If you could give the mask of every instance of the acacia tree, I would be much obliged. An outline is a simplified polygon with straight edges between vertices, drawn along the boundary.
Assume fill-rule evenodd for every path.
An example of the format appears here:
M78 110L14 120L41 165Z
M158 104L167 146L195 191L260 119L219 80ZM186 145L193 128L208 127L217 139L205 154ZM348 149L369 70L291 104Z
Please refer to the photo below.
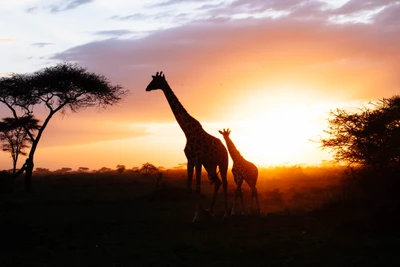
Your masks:
M351 112L339 109L330 112L330 119L328 119L328 129L324 131L328 137L319 139L324 149L329 149L333 152L335 160L339 162L344 162L354 166L354 164L374 168L372 169L400 168L400 96L397 95L390 98L385 98L374 103L364 106L355 112Z
M126 166L124 165L120 165L120 164L116 166L116 171L119 173L124 173L126 170Z
M35 173L42 175L46 174L50 174L52 172L47 168L42 168L38 167L35 169Z
M72 171L72 168L68 167L63 167L60 169L58 169L53 172L56 174L66 174Z
M90 169L87 167L79 167L78 170L78 172L82 172L83 173L88 171Z
M17 173L16 172L16 168L19 156L20 155L26 156L28 154L24 151L29 147L28 143L32 142L25 129L26 128L33 132L34 131L39 129L39 120L29 116L25 116L20 118L20 120L16 120L15 118L8 117L3 119L0 123L0 139L3 143L2 146L2 150L11 154L12 161L13 165L13 174Z
M112 85L108 78L102 75L89 72L85 69L74 64L66 63L62 63L51 67L49 67L31 74L15 74L9 77L0 78L0 102L4 104L11 112L14 118L19 122L23 116L32 116L39 109L44 107L47 112L35 136L32 131L25 127L28 136L32 143L31 149L28 154L28 160L26 164L25 181L25 188L28 193L32 190L32 173L34 166L34 156L43 133L51 119L56 113L67 114L69 111L74 113L86 108L96 106L100 108L105 108L113 105L119 102L127 92L121 85Z
M152 164L148 162L143 164L142 165L139 171L144 176L149 176L153 174L155 174L159 172L158 168Z

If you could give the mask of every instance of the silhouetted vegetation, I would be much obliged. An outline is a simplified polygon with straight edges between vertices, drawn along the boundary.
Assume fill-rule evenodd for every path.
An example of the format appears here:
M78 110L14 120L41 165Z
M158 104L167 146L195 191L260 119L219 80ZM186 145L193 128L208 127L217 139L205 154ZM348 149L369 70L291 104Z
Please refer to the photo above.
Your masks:
M119 85L112 85L105 76L89 72L86 69L72 64L64 63L49 67L31 74L15 74L9 77L4 77L0 78L0 102L4 104L10 111L17 122L21 122L24 117L32 117L36 109L45 108L48 112L40 126L33 131L24 126L24 128L32 144L28 156L30 163L25 172L25 187L27 192L30 192L32 188L31 179L34 166L34 156L36 149L44 131L51 119L57 113L66 114L69 112L75 112L90 107L96 106L100 108L104 108L118 103L127 92Z
M95 172L100 173L108 173L112 172L112 169L107 167L101 167L100 169Z
M34 131L39 129L39 121L31 116L26 116L19 119L11 118L4 118L0 123L0 140L3 144L2 145L2 150L11 154L13 170L13 174L16 174L17 163L20 155L25 156L28 154L24 151L30 146L27 144L33 142L28 136L27 130L30 131Z
M116 168L117 172L122 173L126 171L126 169L125 165L117 165Z
M330 113L329 125L326 131L328 137L321 139L322 148L331 149L337 162L345 163L348 167L343 176L343 195L325 207L324 211L333 214L340 210L358 214L362 213L366 215L361 220L358 216L359 223L355 228L364 225L368 225L372 222L381 226L388 223L400 223L400 197L398 193L400 186L400 96L393 96L362 107L354 112L338 109Z
M65 167L58 169L53 172L53 173L58 174L64 174L68 173L72 171L72 168L68 167Z
M78 170L78 172L85 172L89 171L89 168L87 167L79 167Z
M142 164L142 165L139 171L140 171L141 174L146 177L157 174L159 171L157 167L152 164L147 162L147 163Z
M43 168L37 167L34 172L35 172L35 174L43 175L44 174L48 174L53 173L47 168Z
M0 171L0 194L9 193L11 193L13 189L13 179L12 174L4 170L2 171Z
M361 107L358 111L354 112L338 109L335 111L331 111L328 128L325 132L328 134L328 138L321 138L322 147L333 151L334 156L337 161L377 169L398 168L400 163L400 96L394 96L390 98L385 98L369 105Z

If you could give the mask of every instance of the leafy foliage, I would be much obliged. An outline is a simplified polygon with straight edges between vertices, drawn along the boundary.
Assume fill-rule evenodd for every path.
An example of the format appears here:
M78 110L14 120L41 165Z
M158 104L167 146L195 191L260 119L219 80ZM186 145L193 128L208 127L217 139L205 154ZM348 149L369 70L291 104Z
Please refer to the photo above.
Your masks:
M107 173L112 172L112 169L107 167L101 167L98 171L97 169L97 173Z
M87 167L79 167L78 170L78 172L85 172L89 171L89 168Z
M126 169L125 165L117 165L116 167L116 171L119 173L123 173L127 170Z
M61 112L65 113L69 107L72 112L76 112L77 110L97 105L103 109L120 101L123 96L125 95L126 91L122 90L122 86L118 85L112 85L110 81L104 76L89 72L84 68L71 64L60 64L53 67L42 70L33 75L31 82L32 83L31 90L37 93L40 101L46 105L49 110L54 110L61 107Z
M35 173L42 175L49 174L52 172L47 168L42 168L38 167L35 169Z
M338 109L330 113L331 118L328 121L329 125L325 133L329 134L327 138L321 138L322 149L332 149L336 161L381 169L389 167L398 167L400 162L400 96L394 96L390 98L385 98L375 103L370 103L370 106L364 106L356 112L351 112Z
M66 174L72 171L72 168L68 167L63 167L61 168L56 170L52 173L59 174Z

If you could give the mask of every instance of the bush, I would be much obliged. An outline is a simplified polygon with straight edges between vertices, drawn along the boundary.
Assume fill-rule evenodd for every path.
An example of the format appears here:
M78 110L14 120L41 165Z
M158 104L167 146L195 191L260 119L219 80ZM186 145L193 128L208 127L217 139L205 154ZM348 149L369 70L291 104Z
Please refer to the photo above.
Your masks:
M0 174L0 193L11 193L13 190L13 179L14 181L12 174L6 171L1 171Z

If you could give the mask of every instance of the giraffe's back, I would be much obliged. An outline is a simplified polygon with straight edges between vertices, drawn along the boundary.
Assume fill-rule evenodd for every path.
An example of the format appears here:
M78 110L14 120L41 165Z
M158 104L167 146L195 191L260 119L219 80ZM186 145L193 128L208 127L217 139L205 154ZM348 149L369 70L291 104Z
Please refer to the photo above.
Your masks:
M233 163L232 171L234 178L236 184L241 183L243 180L251 186L255 186L257 182L258 176L258 169L255 164L244 159L240 160L235 160Z
M219 166L222 164L228 166L228 153L226 149L221 140L205 132L200 137L194 138L187 138L187 142L184 151L188 159L203 164L203 165L207 164L215 164Z

